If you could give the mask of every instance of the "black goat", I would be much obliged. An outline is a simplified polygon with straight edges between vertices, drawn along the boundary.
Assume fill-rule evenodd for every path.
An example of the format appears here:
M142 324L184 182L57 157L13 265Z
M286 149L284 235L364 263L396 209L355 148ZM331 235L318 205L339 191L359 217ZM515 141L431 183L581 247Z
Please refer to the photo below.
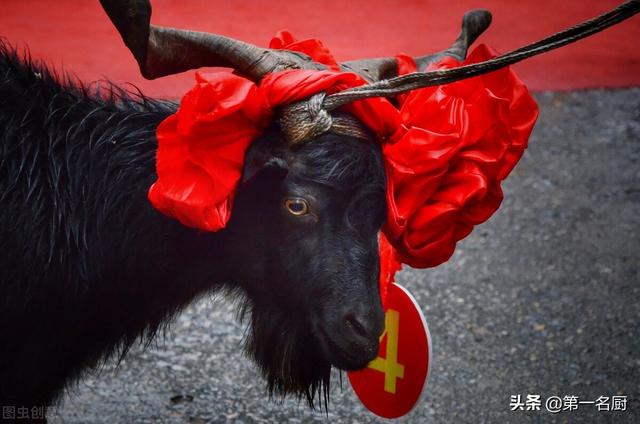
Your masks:
M378 271L377 233L385 217L385 176L377 144L328 134L294 152L285 145L274 127L252 145L247 157L245 173L259 174L240 187L229 226L216 234L187 228L152 209L147 199L147 190L155 178L156 125L175 110L176 105L129 94L114 86L87 87L66 77L57 76L41 65L20 58L4 44L0 48L0 244L3 253L0 268L0 405L48 405L85 369L112 355L123 355L136 339L153 337L160 326L200 294L225 287L235 294L245 294L251 325L246 349L264 371L270 391L303 395L310 402L328 383L331 364L344 369L360 368L375 356L383 319L377 287ZM289 212L283 199L301 199L313 212L299 217Z
M386 216L385 175L379 143L329 132L294 149L275 122L250 148L245 157L244 180L236 195L232 217L225 229L214 234L188 228L154 210L147 199L148 188L155 180L156 126L176 110L177 105L126 92L112 85L86 86L66 76L58 76L0 43L0 249L0 336L0 405L48 405L84 370L114 355L122 357L137 339L151 340L162 325L200 294L222 289L242 298L251 325L245 348L263 370L270 393L304 396L312 407L318 394L327 395L331 365L347 370L363 368L376 354L384 316L378 290L379 264L377 235ZM263 49L221 36L150 26L151 9L148 0L100 0L146 77L156 77L203 66L231 66L256 81L267 73L289 68L324 69L305 55L291 51ZM465 14L461 35L447 51L414 59L420 71L444 54L464 59L468 47L489 24L492 16L484 10ZM340 67L374 81L398 74L395 57L342 63Z

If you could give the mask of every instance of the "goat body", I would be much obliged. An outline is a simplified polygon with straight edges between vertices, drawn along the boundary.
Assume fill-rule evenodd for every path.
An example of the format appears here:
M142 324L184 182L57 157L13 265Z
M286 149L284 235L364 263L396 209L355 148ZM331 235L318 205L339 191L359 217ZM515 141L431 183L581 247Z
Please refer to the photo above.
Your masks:
M362 368L375 354L383 319L377 286L378 274L377 235L385 216L385 176L378 144L326 134L321 143L310 143L293 153L274 129L252 143L244 167L260 175L239 187L228 228L213 234L186 227L154 210L146 199L149 186L155 181L156 126L177 109L175 104L130 94L110 84L87 86L56 74L0 44L0 248L0 335L0 405L48 405L84 370L114 355L123 355L138 338L150 340L164 323L198 295L222 287L243 295L251 326L245 348L261 368L271 392L304 396L313 406L314 396L326 390L332 364L344 369ZM283 199L308 197L315 216L294 216L283 209Z
M200 235L156 213L147 202L146 193L155 176L155 126L177 108L174 104L149 100L142 96L132 97L110 85L105 89L90 89L68 79L63 85L46 69L19 59L16 54L3 47L0 56L0 240L3 253L0 262L0 333L4 338L0 348L0 405L48 405L68 380L86 366L95 363L107 353L122 352L142 333L153 334L164 320L209 285L215 275L215 265L205 273L193 273L200 263L216 262L210 235ZM207 275L207 283L197 276ZM201 249L206 241L208 250Z

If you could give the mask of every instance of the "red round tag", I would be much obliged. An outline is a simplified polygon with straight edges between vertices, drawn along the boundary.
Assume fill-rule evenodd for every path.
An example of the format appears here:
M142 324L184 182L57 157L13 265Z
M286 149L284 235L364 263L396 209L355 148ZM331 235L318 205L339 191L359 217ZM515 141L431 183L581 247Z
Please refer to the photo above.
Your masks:
M385 303L385 330L381 338L378 356L365 369L348 373L349 380L357 396L368 409L377 415L386 418L397 418L410 412L417 403L424 389L429 370L430 360L430 337L425 319L416 301L406 289L396 284L390 284Z

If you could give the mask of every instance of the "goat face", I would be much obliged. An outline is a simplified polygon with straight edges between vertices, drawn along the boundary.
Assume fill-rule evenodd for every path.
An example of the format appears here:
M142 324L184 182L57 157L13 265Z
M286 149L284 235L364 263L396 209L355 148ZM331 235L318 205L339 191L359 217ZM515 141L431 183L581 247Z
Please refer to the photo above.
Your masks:
M230 264L239 264L233 273L248 296L245 311L251 314L251 328L246 343L247 350L261 368L267 380L270 392L305 396L312 406L315 394L324 390L326 400L331 365L344 370L361 369L375 357L384 321L378 286L379 272L378 234L386 215L385 176L379 145L348 137L326 134L296 149L290 149L273 131L252 144L246 159L244 183L239 190L231 220L225 233L229 236L226 246Z

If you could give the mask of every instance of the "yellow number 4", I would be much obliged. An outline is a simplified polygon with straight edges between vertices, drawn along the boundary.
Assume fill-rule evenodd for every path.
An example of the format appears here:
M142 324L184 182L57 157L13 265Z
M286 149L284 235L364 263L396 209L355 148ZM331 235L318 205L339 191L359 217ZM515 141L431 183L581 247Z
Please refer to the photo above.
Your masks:
M397 362L398 346L399 318L399 313L395 310L389 309L385 315L385 330L380 338L381 343L385 336L387 337L386 350L386 358L378 357L369 363L368 367L385 374L384 391L395 394L396 390L396 379L404 377L404 365Z

